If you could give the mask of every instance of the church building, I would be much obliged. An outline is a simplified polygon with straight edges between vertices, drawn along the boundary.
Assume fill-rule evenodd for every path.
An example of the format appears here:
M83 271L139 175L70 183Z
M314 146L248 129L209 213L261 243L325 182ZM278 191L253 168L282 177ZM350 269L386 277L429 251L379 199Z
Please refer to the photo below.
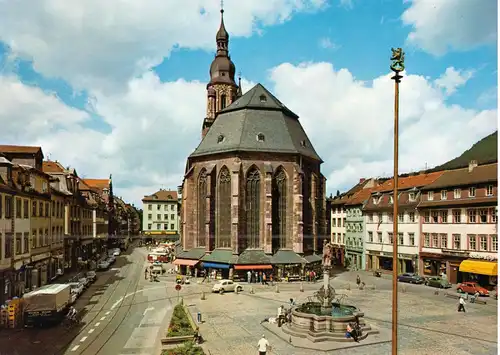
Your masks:
M221 9L221 24L216 36L217 52L210 68L210 80L207 86L207 108L201 131L201 142L188 158L182 186L181 225L182 251L177 257L176 264L182 267L199 265L204 268L222 270L222 275L244 270L265 270L277 265L303 264L322 260L316 253L321 253L323 239L329 238L326 234L326 207L325 192L326 180L319 170L322 162L299 121L299 117L259 83L242 96L241 80L235 81L235 66L229 54L229 35L225 27Z

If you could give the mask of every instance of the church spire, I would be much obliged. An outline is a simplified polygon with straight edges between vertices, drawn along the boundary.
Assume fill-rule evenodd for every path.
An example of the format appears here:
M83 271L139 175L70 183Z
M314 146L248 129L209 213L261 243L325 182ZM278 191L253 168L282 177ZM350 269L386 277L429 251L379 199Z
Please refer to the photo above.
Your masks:
M224 56L228 56L228 51L229 35L225 27L224 21L224 17L223 0L221 0L221 11L220 9L221 16L221 20L219 29L216 35L217 51L217 56L221 55Z

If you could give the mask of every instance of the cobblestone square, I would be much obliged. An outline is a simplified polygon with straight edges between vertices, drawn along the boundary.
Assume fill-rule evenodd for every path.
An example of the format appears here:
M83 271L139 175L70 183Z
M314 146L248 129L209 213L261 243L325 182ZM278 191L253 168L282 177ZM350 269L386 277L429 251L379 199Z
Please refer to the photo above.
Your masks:
M486 305L466 303L467 313L457 313L457 300L443 296L445 292L455 292L440 290L436 296L434 289L421 285L407 285L400 287L399 300L399 353L405 355L432 355L441 353L466 354L497 354L497 302L489 297ZM235 353L243 355L255 354L257 341L264 333L272 345L271 354L282 355L318 355L318 351L299 348L294 346L307 346L308 340L292 339L292 345L284 341L265 329L260 323L266 317L275 316L277 309L281 304L288 305L290 297L302 303L320 287L319 283L303 283L304 292L299 291L300 283L279 284L280 293L276 293L274 287L257 285L252 285L255 291L254 295L248 292L249 288L245 282L243 292L239 294L227 293L223 295L209 293L209 285L192 284L188 293L206 291L206 300L201 301L199 296L186 296L186 302L195 317L198 310L202 313L204 322L199 326L206 341L204 347L208 353L213 355ZM347 294L345 303L357 306L364 312L366 322L376 328L390 331L392 295L390 280L373 278L367 275L363 276L368 287L361 291L355 287L355 274L347 272L333 279L331 283L338 293ZM391 342L366 346L361 342L359 347L333 351L323 354L391 354Z

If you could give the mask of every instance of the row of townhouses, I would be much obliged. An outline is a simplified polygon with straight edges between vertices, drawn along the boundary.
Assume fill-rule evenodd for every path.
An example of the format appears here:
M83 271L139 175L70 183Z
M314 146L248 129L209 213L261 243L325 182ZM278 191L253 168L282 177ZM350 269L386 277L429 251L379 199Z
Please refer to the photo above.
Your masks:
M398 247L398 271L416 273L426 276L446 274L451 283L474 279L486 285L496 285L498 244L497 225L497 164L479 165L473 160L467 168L452 170L411 174L404 175L399 178L398 197L393 196L394 179L361 179L358 184L345 193L329 199L328 204L331 214L331 241L334 246L337 262L342 265L367 270L393 270L393 243L397 239ZM398 216L393 215L394 198L398 198L399 208ZM393 219L397 217L398 227L398 236L393 235Z
M41 147L0 145L0 304L9 299L51 282L63 274L84 268L105 253L107 248L115 239L107 236L123 233L123 224L127 225L127 233L140 233L136 229L140 228L139 215L135 209L113 196L111 179L81 179L75 170L64 166L56 161L45 161Z

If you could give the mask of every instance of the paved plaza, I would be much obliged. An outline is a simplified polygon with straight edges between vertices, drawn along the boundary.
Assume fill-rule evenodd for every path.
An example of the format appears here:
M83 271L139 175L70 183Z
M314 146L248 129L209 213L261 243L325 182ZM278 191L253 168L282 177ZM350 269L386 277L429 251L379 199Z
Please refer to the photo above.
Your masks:
M7 330L0 332L0 354L14 355L31 353L83 355L112 354L159 355L161 346L160 339L165 336L173 307L179 297L175 289L175 274L161 275L159 282L150 282L144 279L145 260L147 253L144 248L136 248L131 254L121 256L113 269L101 274L98 280L76 304L84 315L82 325L70 333L60 327L44 330L29 329ZM390 354L391 344L387 337L391 327L391 280L387 278L375 278L366 272L344 272L333 277L331 283L338 293L347 294L345 303L357 306L364 312L366 322L381 331L381 335L370 335L370 341L362 341L357 347L327 352L305 349L312 345L307 339L293 338L291 343L268 330L260 323L264 318L275 316L279 305L288 305L290 297L301 303L321 287L321 283L303 283L304 292L300 292L300 283L280 283L278 294L275 287L243 283L243 293L212 294L210 290L214 283L199 284L193 279L191 285L183 285L179 294L196 320L196 313L201 311L204 322L200 326L207 355L255 355L257 351L256 344L262 334L266 335L272 347L271 355L360 354ZM487 304L467 304L467 313L457 313L457 300L445 297L442 289L437 296L434 289L419 285L401 285L399 315L399 354L433 355L442 353L457 354L497 354L497 302L492 298L487 299ZM355 280L358 273L367 286L364 290L356 289ZM201 292L206 292L206 300L201 300ZM372 345L367 343L379 341L384 342ZM276 333L282 330L274 326ZM252 286L255 294L249 293Z
M272 346L271 354L282 355L308 355L318 354L318 350L306 350L308 340L292 339L292 345L284 341L265 329L260 323L264 318L275 315L279 304L287 305L290 298L294 298L299 302L303 301L320 287L320 283L304 283L304 292L299 291L300 283L280 284L278 294L272 286L253 285L255 293L250 295L248 285L244 283L244 291L239 294L227 293L223 295L209 293L210 285L186 285L183 290L184 298L195 318L198 311L202 313L204 322L200 327L202 334L206 341L204 347L208 353L213 355L235 353L243 355L256 353L256 344L261 335L265 334ZM497 354L497 304L493 298L487 299L487 304L467 304L467 313L457 313L457 300L443 296L445 292L440 290L438 295L434 294L435 289L420 285L404 285L405 292L400 292L399 303L399 353L404 355L449 353L458 354ZM357 273L346 272L333 279L331 283L338 293L344 293L348 295L346 303L355 305L364 311L366 321L374 327L383 330L386 335L391 327L391 281L387 279L378 279L360 272L368 287L363 290L356 289L354 281ZM391 342L365 346L362 341L358 347L322 353L327 354L391 354ZM191 296L186 294L207 290L206 300L200 300L199 294Z

